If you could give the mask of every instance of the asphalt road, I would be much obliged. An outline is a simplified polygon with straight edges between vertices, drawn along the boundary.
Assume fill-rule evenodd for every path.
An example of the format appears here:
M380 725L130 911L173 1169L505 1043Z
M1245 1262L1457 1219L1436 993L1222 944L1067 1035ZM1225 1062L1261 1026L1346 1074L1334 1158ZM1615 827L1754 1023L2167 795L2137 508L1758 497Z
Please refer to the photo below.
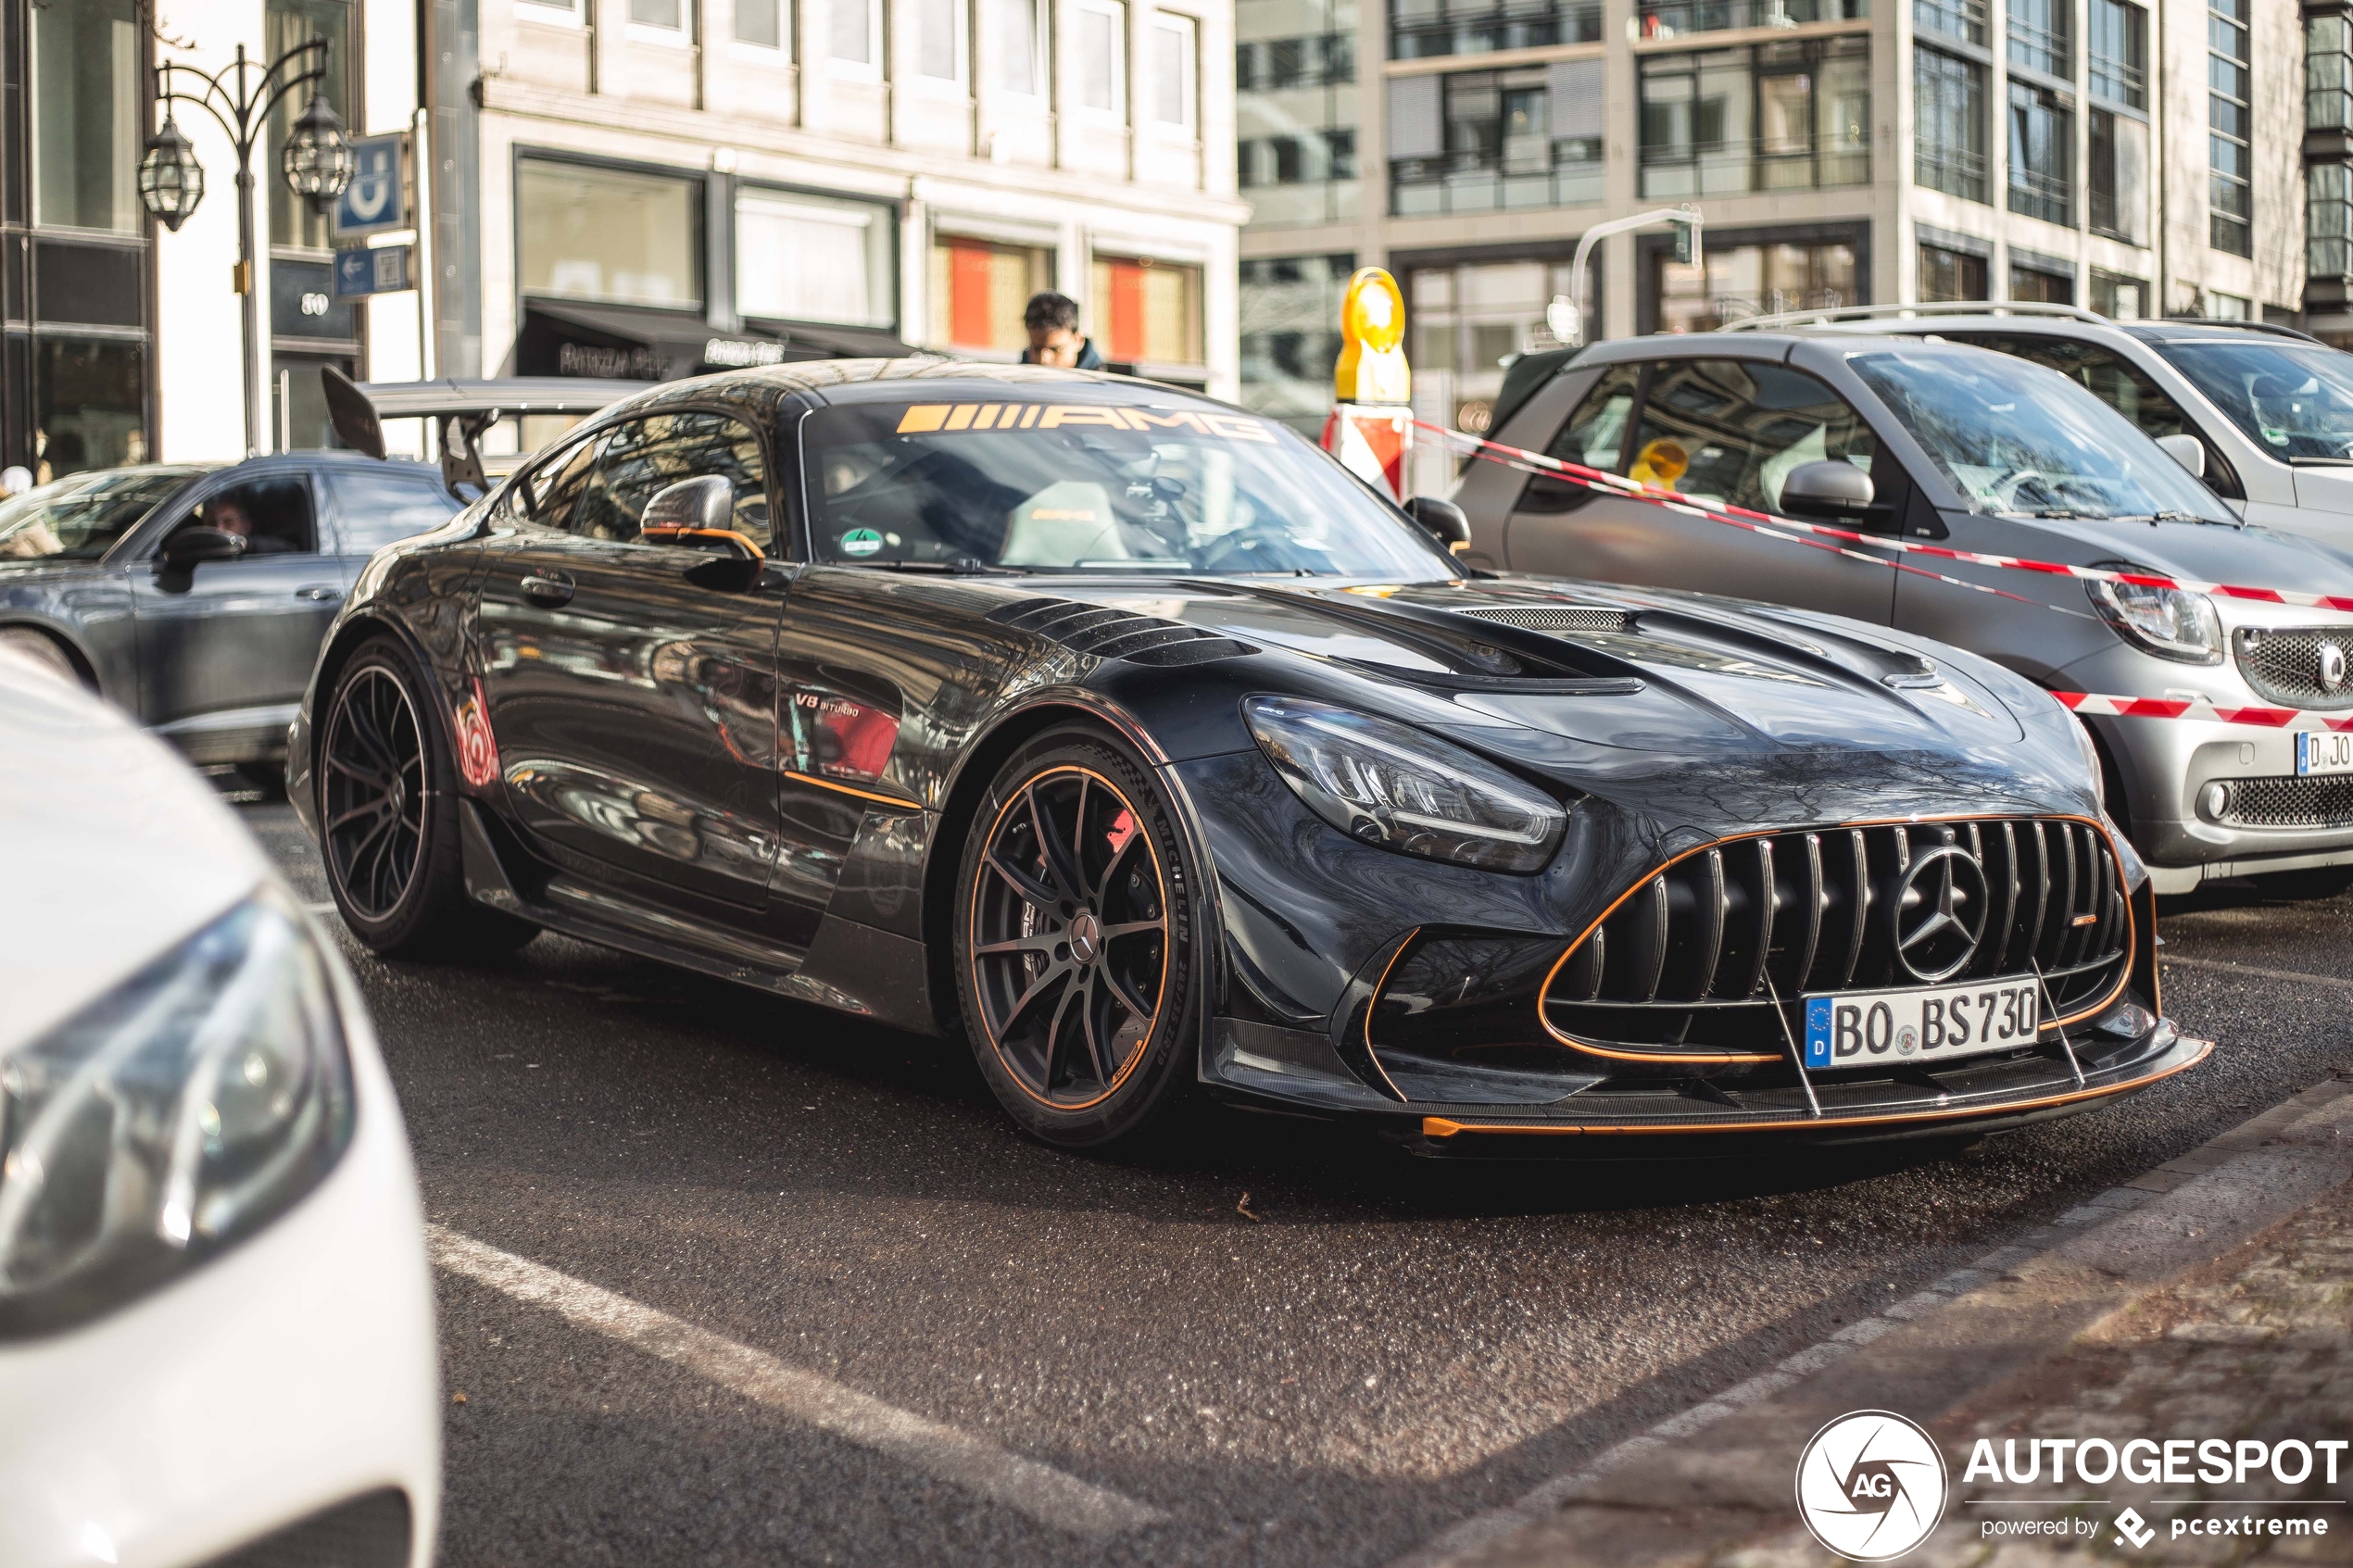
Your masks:
M384 962L346 941L399 1089L432 1221L1164 1512L1162 1522L1107 1537L1067 1534L903 1458L888 1458L466 1276L441 1275L447 1478L444 1564L1388 1563L1463 1516L1515 1496L2104 1189L2179 1154L2353 1061L2353 897L2284 906L2243 891L2207 894L2169 912L2169 1011L2221 1047L2208 1066L2097 1112L1973 1146L1660 1162L1452 1164L1414 1160L1348 1130L1204 1108L1149 1157L1075 1159L1024 1142L1000 1121L964 1047L899 1035L554 936L472 967ZM243 812L307 898L327 899L314 854L283 805ZM2211 962L2336 978L2340 985L2231 973Z

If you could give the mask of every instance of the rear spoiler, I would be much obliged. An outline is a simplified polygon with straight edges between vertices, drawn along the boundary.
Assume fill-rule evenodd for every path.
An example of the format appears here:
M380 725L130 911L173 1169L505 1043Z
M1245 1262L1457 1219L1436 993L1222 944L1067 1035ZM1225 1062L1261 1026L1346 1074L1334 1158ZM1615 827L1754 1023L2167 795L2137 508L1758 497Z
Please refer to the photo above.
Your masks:
M452 495L464 498L463 485L481 495L489 488L480 458L479 437L501 418L535 415L588 415L648 388L652 383L550 377L357 383L330 364L320 370L326 402L336 435L347 447L380 459L386 456L382 425L386 419L426 418L435 421L440 436L442 475Z

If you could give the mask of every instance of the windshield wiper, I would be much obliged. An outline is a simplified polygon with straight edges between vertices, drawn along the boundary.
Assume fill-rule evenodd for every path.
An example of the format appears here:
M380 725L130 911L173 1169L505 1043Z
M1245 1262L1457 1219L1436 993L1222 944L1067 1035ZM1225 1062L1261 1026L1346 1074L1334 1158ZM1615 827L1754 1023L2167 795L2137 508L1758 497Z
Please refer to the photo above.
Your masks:
M2067 508L2042 508L2027 514L2039 519L2071 519L2095 521L2110 521L2114 515L2106 512Z
M902 559L899 560L839 561L831 564L861 568L957 575L989 574L1019 575L1011 569L982 562L971 558L961 558L953 560L942 561Z

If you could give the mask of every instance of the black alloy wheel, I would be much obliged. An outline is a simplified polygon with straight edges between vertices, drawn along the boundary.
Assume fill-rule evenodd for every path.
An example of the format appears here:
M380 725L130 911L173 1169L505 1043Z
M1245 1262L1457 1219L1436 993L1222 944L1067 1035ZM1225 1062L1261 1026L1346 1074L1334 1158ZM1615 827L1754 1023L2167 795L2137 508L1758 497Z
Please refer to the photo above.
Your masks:
M975 821L964 860L957 945L966 1014L977 1057L1000 1100L1027 1130L1051 1142L1081 1148L1126 1136L1159 1113L1176 1081L1189 989L1190 923L1172 818L1148 771L1106 737L1075 737L1064 731L1032 745L1008 763Z
M322 847L336 887L351 911L372 922L385 921L396 911L418 872L423 844L423 819L428 800L423 738L414 705L393 670L373 662L361 666L339 687L321 754Z

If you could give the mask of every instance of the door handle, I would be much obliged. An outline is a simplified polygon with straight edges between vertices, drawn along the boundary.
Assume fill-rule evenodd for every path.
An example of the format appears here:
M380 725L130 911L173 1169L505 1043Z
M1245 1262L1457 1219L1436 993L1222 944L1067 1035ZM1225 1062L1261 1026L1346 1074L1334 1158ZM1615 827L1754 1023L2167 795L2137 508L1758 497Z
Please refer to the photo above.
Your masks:
M344 596L343 590L338 586L328 584L310 584L294 589L294 596L299 599L320 603L339 602Z
M521 578L520 586L525 597L537 604L549 607L560 606L569 602L574 595L574 585L572 580L562 575L528 574Z

